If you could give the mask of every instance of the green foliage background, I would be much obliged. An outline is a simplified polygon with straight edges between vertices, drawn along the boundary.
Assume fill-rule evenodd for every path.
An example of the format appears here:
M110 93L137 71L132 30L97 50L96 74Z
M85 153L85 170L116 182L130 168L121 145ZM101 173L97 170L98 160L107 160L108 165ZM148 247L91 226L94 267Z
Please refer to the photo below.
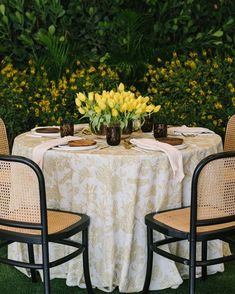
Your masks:
M95 84L95 91L101 91L105 87L109 90L121 82L144 95L149 94L155 102L163 105L161 115L168 113L170 120L191 125L202 123L223 134L228 117L234 113L234 97L230 90L234 88L235 20L235 0L132 0L88 0L1 0L0 5L0 57L2 61L1 70L9 63L18 72L14 76L16 80L10 82L6 80L5 74L1 72L0 115L5 120L11 137L35 124L53 122L53 116L44 105L40 111L41 121L32 110L32 101L47 104L46 100L50 101L52 84L59 88L59 83L66 80L69 85L65 96L73 100L76 92L86 90L80 77L76 82L77 87L71 90L72 84L69 80L76 71L78 62L85 72L85 78L92 76L91 91ZM162 78L156 81L151 80L152 76L147 76L149 72L149 64L156 68L164 66L169 70L167 63L171 60L173 52L177 52L181 63L189 57L190 52L195 52L199 54L204 51L210 52L210 58L213 65L219 58L219 67L210 72L210 65L199 62L196 70L188 72L183 66L171 79ZM118 77L117 79L106 79L102 85L102 70L96 75L91 75L87 70L93 65L97 70L100 65L109 67ZM202 83L203 79L210 83L207 90L217 94L209 99L203 99L198 93L204 90ZM194 95L186 90L192 81L196 81L198 88ZM22 88L21 84L15 85L21 79L28 87L23 86L23 93L14 92L13 87ZM184 113L191 112L190 107L198 110L199 115L188 116ZM58 105L56 112L57 118L66 115ZM31 65L27 65L31 59L33 66L39 77L31 73ZM225 59L229 57L232 61L227 71ZM218 108L211 114L211 100ZM150 88L162 89L157 93L151 93ZM44 72L44 79L40 78L42 67ZM177 93L177 83L183 85ZM201 70L203 77L199 79L197 75ZM157 58L162 59L162 64L157 63ZM45 89L44 93L39 93L41 88ZM61 105L69 105L63 101ZM229 89L227 79L231 84ZM65 93L60 92L60 98ZM71 102L69 108L74 107ZM211 82L214 78L217 82ZM19 93L21 97L19 105Z
M234 17L235 11L235 2L231 0L216 0L212 1L196 0L115 0L111 1L107 0L34 0L30 1L20 0L2 0L0 6L0 56L9 55L13 61L21 64L31 58L41 61L47 57L52 61L51 66L56 64L64 67L76 58L88 63L102 59L106 59L120 70L125 78L132 82L138 78L138 71L143 70L145 64L153 59L156 55L168 58L174 50L182 52L193 49L212 48L218 51L226 50L230 52L234 49L235 39L235 21ZM62 45L59 56L58 51L58 43ZM63 54L62 61L57 59ZM50 42L51 36L53 41L54 47Z

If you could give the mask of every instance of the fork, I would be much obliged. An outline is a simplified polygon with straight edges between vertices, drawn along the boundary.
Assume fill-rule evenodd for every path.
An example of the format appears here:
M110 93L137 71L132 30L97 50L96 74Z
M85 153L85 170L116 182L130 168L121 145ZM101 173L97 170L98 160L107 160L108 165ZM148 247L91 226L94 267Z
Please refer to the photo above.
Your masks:
M131 149L134 145L129 142L124 141L123 144L124 148L127 149Z
M190 134L178 133L184 137L195 137L199 135L197 134Z
M90 152L94 152L104 149L111 147L107 145L103 146L102 146L92 150L90 150Z

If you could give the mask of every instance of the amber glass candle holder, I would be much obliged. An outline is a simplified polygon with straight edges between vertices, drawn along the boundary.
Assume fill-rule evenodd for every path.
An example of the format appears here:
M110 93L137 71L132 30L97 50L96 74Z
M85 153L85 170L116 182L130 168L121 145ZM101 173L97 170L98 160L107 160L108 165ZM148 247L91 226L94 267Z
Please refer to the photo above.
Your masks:
M69 136L73 136L74 134L74 125L73 123L65 122L61 124L60 127L60 133L61 137Z
M121 140L121 128L119 124L111 124L113 125L108 125L106 129L106 140L108 145L115 146L119 145Z
M159 138L167 137L167 124L159 123L154 123L153 128L153 134L156 139Z

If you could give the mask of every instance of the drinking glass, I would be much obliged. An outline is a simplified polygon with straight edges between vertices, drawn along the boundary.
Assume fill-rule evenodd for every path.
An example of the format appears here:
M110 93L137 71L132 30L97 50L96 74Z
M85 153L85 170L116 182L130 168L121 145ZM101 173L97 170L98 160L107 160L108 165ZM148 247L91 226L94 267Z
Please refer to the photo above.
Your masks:
M106 133L106 140L108 145L115 146L119 145L121 140L121 128L119 124L114 124L107 126Z
M159 123L154 123L153 130L154 137L157 139L158 138L167 137L167 124Z
M61 137L69 136L73 136L74 134L74 125L73 123L65 122L67 123L62 123L60 126L60 131Z

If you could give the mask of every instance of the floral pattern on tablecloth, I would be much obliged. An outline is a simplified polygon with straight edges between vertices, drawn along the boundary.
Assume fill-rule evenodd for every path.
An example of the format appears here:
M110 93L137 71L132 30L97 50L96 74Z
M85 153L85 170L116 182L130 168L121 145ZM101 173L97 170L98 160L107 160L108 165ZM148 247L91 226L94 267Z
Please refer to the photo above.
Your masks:
M154 151L146 153L130 149L125 149L123 145L97 150L75 152L52 150L47 151L44 157L43 172L45 176L48 208L53 208L85 213L91 217L91 224L89 230L89 250L91 279L93 286L110 293L117 285L120 292L136 292L141 291L144 283L146 266L146 227L144 223L144 216L149 212L163 210L189 204L192 173L198 162L206 156L223 150L220 137L214 134L194 137L185 138L187 148L181 150L183 157L185 178L182 183L178 183L174 180L168 158L164 153ZM182 278L187 276L187 267L180 265L154 254L154 264L150 290L156 290L171 287L176 287L182 283ZM50 270L51 278L65 278L68 286L76 286L85 287L83 276L82 262L81 255L69 262ZM13 153L31 158L33 147L46 138L34 138L23 133L15 139ZM24 246L20 244L9 246L9 257L13 256L26 261L28 257ZM209 242L209 249L208 254L212 256L223 254L224 244L219 241ZM50 244L50 259L56 258L69 250L60 245ZM183 242L179 246L169 245L167 249L173 252L177 251L187 257L187 242ZM208 268L209 273L223 271L223 265L216 265ZM36 261L40 259L40 249L35 246ZM154 238L164 238L161 234L155 233ZM80 234L72 238L80 241Z

